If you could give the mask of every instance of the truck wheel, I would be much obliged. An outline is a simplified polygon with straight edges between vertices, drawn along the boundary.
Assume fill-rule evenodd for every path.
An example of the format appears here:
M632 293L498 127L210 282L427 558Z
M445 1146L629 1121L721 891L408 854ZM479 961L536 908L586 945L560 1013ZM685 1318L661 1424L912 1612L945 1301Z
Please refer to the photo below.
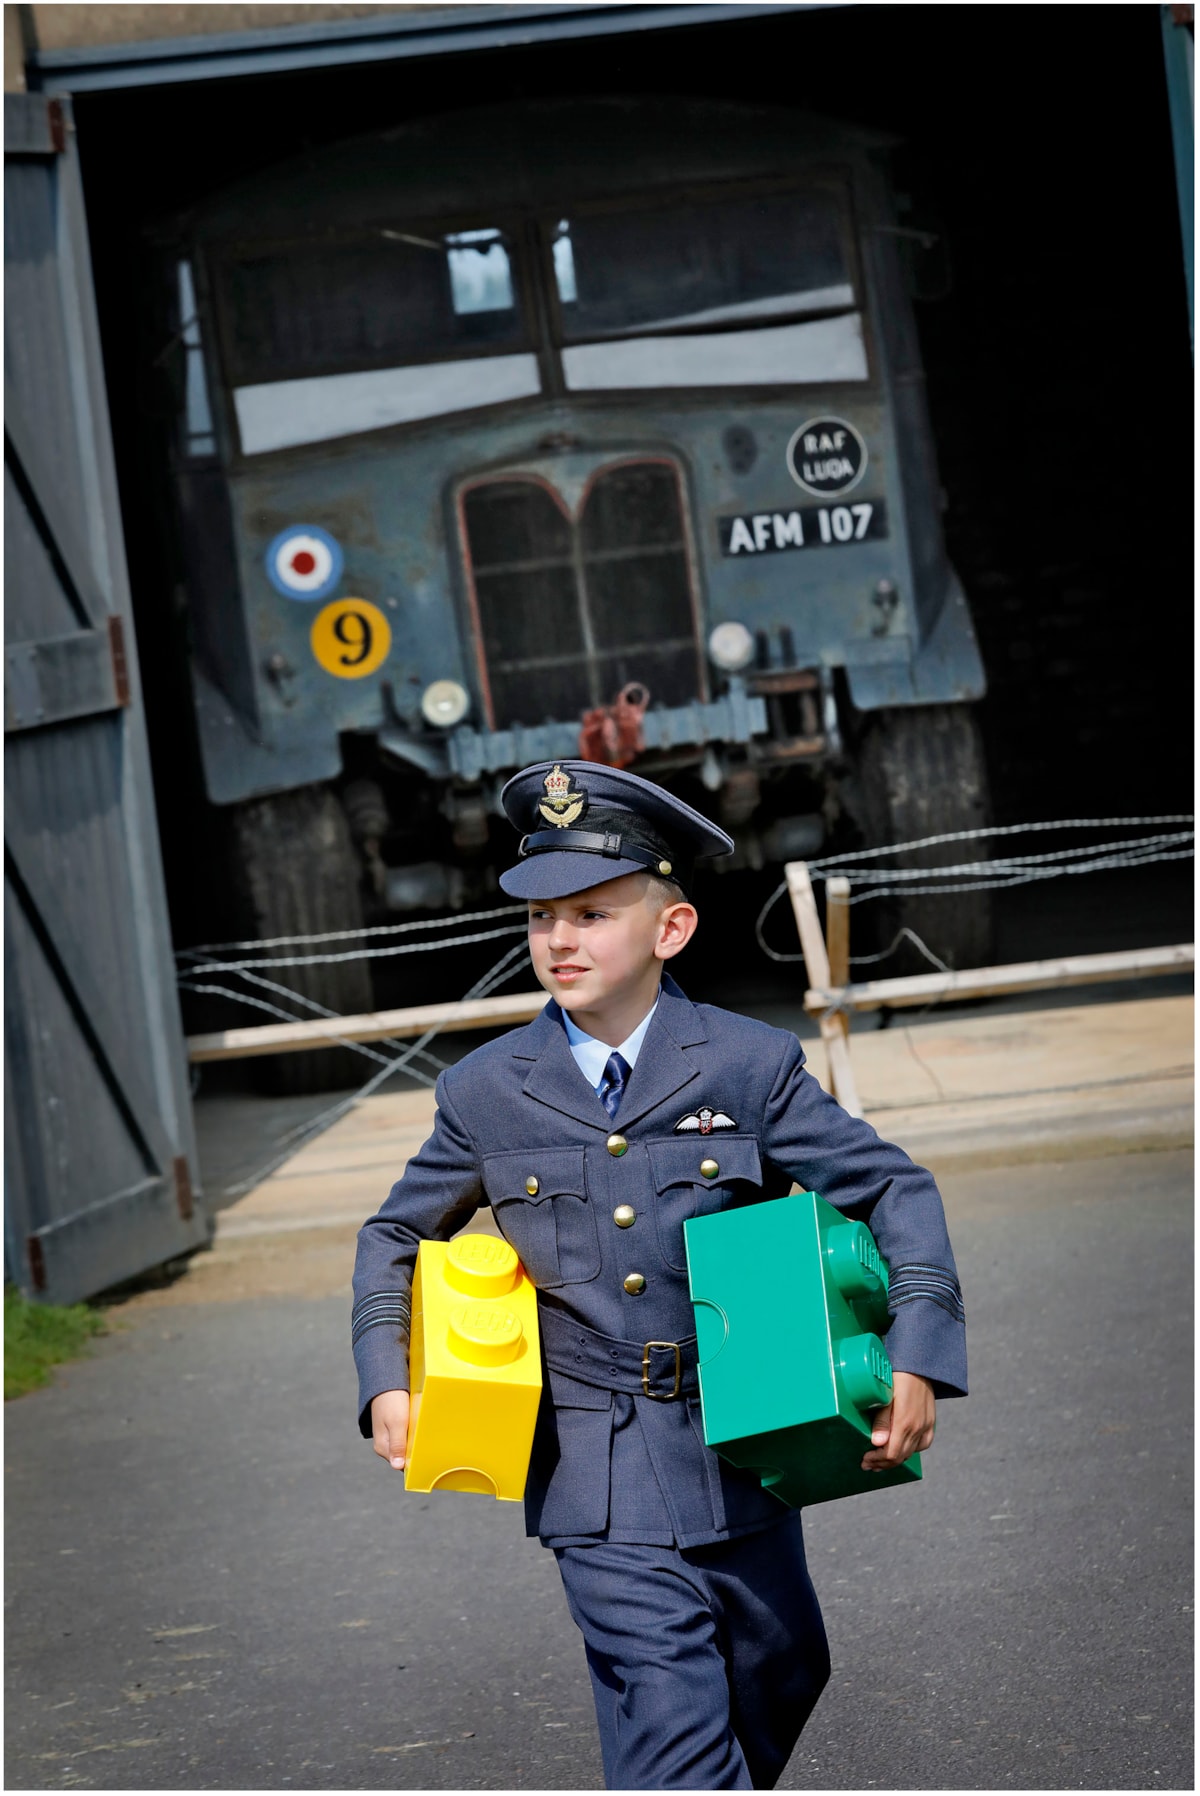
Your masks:
M946 832L984 827L991 821L988 788L981 738L975 716L966 705L945 705L877 712L867 724L859 757L862 826L867 847L898 843ZM889 897L858 907L852 916L871 922L879 951L886 950L902 926L912 929L939 959L956 970L989 965L993 959L993 894L989 889L938 896ZM989 843L983 840L947 844L904 855L903 864L911 868L979 863L979 877L986 877ZM885 962L852 970L852 978L889 977L934 969L907 938ZM947 883L969 884L970 872Z
M311 786L250 801L237 807L232 816L234 878L245 937L264 940L362 927L361 871L342 806L329 786ZM349 1049L319 1049L266 1057L258 1063L262 1085L278 1094L301 1094L361 1084L372 1070L369 1061ZM370 963L363 959L302 967L258 968L257 972L339 1014L359 1014L373 1008ZM229 984L291 1010L288 1000L229 976ZM275 958L323 952L322 944L266 950ZM350 951L360 945L353 940L325 945L330 952ZM296 1005L297 1015L314 1014ZM259 1022L272 1020L260 1012Z

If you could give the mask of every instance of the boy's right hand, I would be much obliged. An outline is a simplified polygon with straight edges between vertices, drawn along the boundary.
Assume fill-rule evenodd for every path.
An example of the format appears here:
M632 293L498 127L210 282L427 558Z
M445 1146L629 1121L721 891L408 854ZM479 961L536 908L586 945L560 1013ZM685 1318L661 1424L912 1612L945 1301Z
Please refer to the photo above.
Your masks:
M374 1451L394 1469L402 1469L406 1462L410 1407L410 1396L407 1391L394 1390L379 1393L371 1402L371 1415Z

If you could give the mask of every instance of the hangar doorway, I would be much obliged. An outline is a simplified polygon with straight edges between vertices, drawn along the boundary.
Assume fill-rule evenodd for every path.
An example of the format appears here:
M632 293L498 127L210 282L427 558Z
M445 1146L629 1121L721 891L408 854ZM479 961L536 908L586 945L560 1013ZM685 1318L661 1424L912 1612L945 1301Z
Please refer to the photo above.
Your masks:
M1158 9L1112 8L1087 16L1087 82L1080 81L1078 12L1043 8L1035 41L1022 14L990 6L955 15L917 8L783 9L592 41L475 48L413 64L362 64L78 94L76 108L176 943L228 937L218 817L196 806L201 777L179 637L160 469L146 421L147 372L165 348L143 301L153 285L153 226L244 176L304 152L316 161L354 132L487 105L616 94L677 96L771 104L843 118L897 138L896 183L909 202L904 224L945 504L946 542L970 596L990 685L981 708L997 820L1184 809L1189 795L1190 425L1184 395L1190 375L1185 291Z

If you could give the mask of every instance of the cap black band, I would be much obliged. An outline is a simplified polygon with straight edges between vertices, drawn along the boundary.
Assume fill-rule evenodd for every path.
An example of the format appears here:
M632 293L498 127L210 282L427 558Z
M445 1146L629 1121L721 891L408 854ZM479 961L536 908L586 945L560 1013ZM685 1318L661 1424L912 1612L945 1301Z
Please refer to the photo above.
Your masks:
M659 877L671 878L682 887L682 883L673 861L661 851L639 845L620 833L602 833L557 827L524 835L519 846L519 854L523 857L556 851L582 852L600 855L606 858L636 861ZM663 873L664 866L670 868L670 873Z

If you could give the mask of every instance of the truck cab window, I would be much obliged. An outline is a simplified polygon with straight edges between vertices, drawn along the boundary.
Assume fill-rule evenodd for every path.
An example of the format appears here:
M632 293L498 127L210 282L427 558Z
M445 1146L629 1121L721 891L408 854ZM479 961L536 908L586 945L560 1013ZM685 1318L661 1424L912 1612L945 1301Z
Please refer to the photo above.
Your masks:
M448 234L383 228L360 240L282 246L233 254L225 261L221 278L227 360L233 384L258 383L397 366L525 346L526 330L515 298L508 244L502 232L492 228Z
M651 209L583 213L559 224L554 242L554 260L565 342L576 342L608 336L774 322L853 307L855 299L843 236L842 208L831 190L813 190L752 195Z
M508 238L495 226L448 233L424 227L382 227L355 239L230 253L219 271L226 373L231 386L242 454L253 455L532 397L541 390L540 370L518 300Z

